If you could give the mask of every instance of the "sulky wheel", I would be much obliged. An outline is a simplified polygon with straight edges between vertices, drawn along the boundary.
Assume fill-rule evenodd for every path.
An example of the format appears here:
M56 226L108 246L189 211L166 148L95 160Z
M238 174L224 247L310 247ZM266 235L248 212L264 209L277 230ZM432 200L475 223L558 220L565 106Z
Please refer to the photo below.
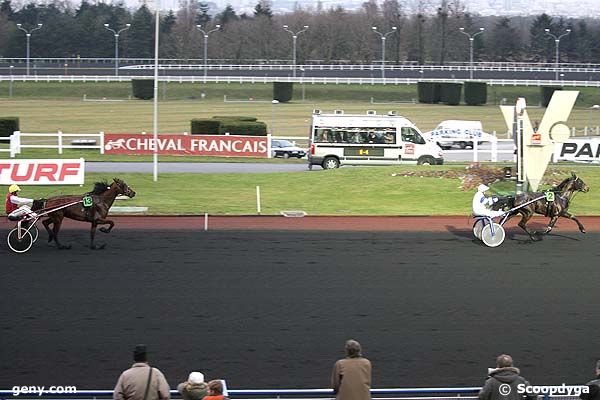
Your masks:
M26 231L25 229L21 229L21 237L19 240L18 236L19 228L15 228L10 231L7 237L7 243L11 250L17 253L23 253L28 251L31 247L33 243L33 238L30 232Z
M481 237L481 233L485 225L485 219L477 219L473 225L473 233L476 238L480 240L482 239Z
M481 232L481 239L486 246L491 247L496 247L503 243L505 236L505 232L503 227L499 224L494 222L494 223L486 225ZM493 235L492 232L492 225L493 227Z

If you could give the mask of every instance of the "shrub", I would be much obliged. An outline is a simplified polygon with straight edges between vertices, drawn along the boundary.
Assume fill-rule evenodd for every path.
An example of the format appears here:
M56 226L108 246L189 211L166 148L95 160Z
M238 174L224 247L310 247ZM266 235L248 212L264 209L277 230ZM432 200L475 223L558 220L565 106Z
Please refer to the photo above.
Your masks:
M221 134L228 133L232 135L264 136L268 135L267 134L267 127L265 123L261 122L250 122L244 121L226 120L222 120L220 125L219 132Z
M440 84L431 82L418 82L418 98L420 103L435 104L440 101Z
M5 137L12 135L14 131L20 131L20 122L18 117L0 117L0 136Z
M440 93L442 102L448 105L456 105L460 104L462 89L462 83L441 83L441 89Z
M464 82L464 100L467 105L482 105L486 104L487 100L487 83L483 82Z
M154 88L154 81L147 79L131 79L133 96L136 98L144 100L153 99L154 95L153 96Z
M283 103L288 102L292 99L293 93L293 82L273 82L273 99Z
M218 135L220 126L221 125L221 121L213 119L191 119L191 134L196 135L196 134L205 135Z
M562 90L562 88L558 87L541 87L541 97L542 103L541 103L543 107L547 107L553 95L554 91Z

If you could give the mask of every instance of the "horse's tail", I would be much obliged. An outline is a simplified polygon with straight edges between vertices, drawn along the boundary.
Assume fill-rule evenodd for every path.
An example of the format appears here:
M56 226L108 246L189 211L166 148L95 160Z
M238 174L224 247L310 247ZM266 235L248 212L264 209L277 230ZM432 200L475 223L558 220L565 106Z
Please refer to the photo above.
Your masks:
M496 202L492 205L492 209L497 211L500 210L506 210L514 208L515 201L515 197L513 196L502 196L504 197L499 197L497 202Z

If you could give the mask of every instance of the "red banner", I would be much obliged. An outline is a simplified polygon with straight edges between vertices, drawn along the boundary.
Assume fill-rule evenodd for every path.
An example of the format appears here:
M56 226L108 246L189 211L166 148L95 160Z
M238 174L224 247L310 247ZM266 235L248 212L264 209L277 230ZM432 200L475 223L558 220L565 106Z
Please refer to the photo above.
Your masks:
M256 157L268 157L268 139L264 136L244 136L222 135L211 136L205 135L186 135L160 134L156 144L157 154L169 155L237 156ZM104 134L104 154L135 154L142 155L153 154L155 150L155 143L153 135L129 134Z
M46 185L83 184L85 172L85 163L84 159L31 159L27 160L0 160L0 185L18 184L35 185Z

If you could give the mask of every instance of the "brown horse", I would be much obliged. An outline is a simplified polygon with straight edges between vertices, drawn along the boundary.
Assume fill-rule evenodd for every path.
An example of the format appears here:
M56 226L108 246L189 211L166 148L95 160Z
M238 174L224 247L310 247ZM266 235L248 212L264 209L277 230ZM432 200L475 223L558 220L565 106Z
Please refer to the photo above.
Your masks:
M83 195L71 195L50 197L46 200L45 209L59 209L48 213L48 218L42 222L49 235L48 242L55 241L58 249L67 249L71 247L70 245L64 245L59 242L58 235L64 217L79 221L91 223L91 233L90 249L96 249L94 242L95 232L98 225L110 225L107 227L101 227L100 232L109 233L112 229L114 225L113 221L106 218L110 208L118 195L124 195L133 199L136 194L126 183L115 177L109 187L108 182L96 182L92 191ZM91 205L85 207L84 202L84 197L91 197Z
M518 224L533 240L538 232L527 229L527 224L534 214L539 214L544 215L550 218L548 225L543 234L549 233L553 228L559 217L564 217L572 220L576 222L581 232L585 234L585 228L575 216L568 212L568 208L573 197L577 192L589 192L589 186L580 178L576 174L572 173L570 177L564 180L554 188L550 190L554 195L554 201L547 200L544 192L534 192L519 194L515 196L513 201L509 205L510 208L517 207L535 199L544 196L544 198L538 200L528 205L518 208L511 213L507 218L511 218L517 215L521 215L521 219Z

